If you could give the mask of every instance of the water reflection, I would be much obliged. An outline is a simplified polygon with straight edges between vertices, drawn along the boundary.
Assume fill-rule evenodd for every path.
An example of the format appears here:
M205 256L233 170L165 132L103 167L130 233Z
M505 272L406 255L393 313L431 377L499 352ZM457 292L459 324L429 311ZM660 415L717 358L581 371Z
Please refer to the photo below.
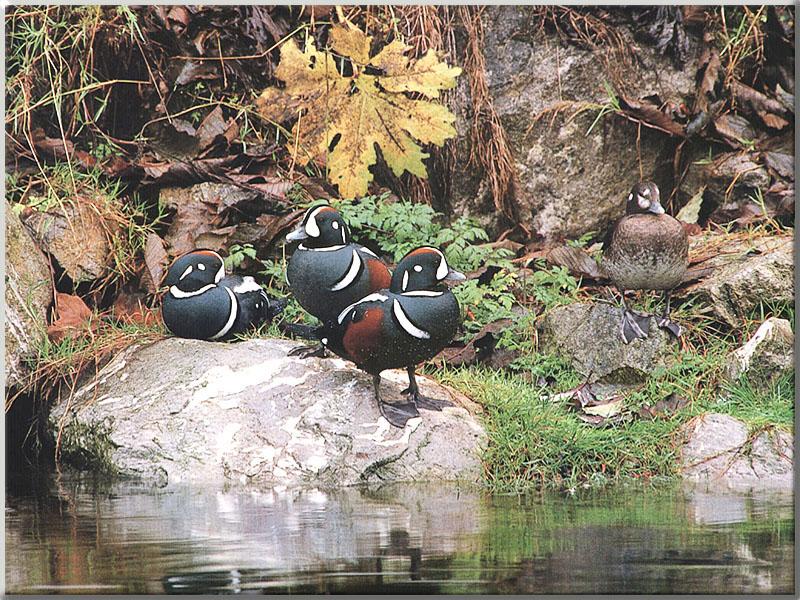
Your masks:
M76 479L51 486L43 493L8 493L6 515L6 585L10 593L183 593L236 592L549 593L791 593L793 589L793 496L777 493L722 494L702 489L623 488L581 492L573 497L550 493L534 497L492 496L478 489L449 486L393 485L379 488L320 491L213 489L186 486L158 490L131 483L102 486Z

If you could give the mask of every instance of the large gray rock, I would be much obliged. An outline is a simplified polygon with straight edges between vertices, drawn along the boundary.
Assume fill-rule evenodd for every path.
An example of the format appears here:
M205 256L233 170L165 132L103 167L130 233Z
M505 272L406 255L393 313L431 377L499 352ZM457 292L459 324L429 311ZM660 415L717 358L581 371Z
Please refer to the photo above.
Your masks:
M609 114L587 134L601 106L609 102L604 82L618 80L620 90L633 99L657 95L661 101L680 105L695 94L696 39L690 35L690 61L680 70L651 46L633 40L633 33L625 23L614 26L628 45L626 56L637 55L630 65L621 65L619 55L609 55L613 76L604 59L605 45L592 50L561 42L557 34L542 27L541 6L489 6L483 12L485 68L489 93L509 141L519 181L515 200L520 210L520 220L536 235L550 241L579 236L590 231L601 231L624 212L625 197L641 172L667 190L675 148L662 134ZM455 212L478 218L484 225L496 230L500 225L486 174L476 172L467 157L487 150L472 147L469 140L472 112L466 76L459 80L457 107L456 173L451 182L451 199ZM589 103L595 108L574 116Z
M692 481L731 488L763 488L768 487L792 489L793 483L793 438L790 433L777 429L764 430L753 437L743 422L726 414L710 413L693 419L681 430L682 444L681 453L682 475Z
M264 339L228 344L171 338L143 348L130 348L111 361L92 381L78 389L72 398L63 398L51 412L51 430L61 438L61 459L73 465L165 482L209 482L236 481L261 485L310 485L330 487L371 481L478 480L481 472L480 451L486 435L470 409L476 408L467 399L427 379L419 377L423 393L433 397L452 399L456 405L439 412L423 411L402 430L390 426L378 411L373 395L371 377L338 359L302 361L285 355L295 344L283 340ZM408 380L402 372L385 372L381 393L386 400L397 401Z
M615 384L632 384L645 381L656 368L665 366L671 354L670 347L677 342L670 334L656 326L655 319L650 319L649 337L626 344L621 340L621 308L602 303L576 303L551 309L543 319L540 335L540 341L544 349L557 352L569 358L574 368L592 382Z
M755 154L743 154L739 152L724 153L716 157L710 163L707 159L707 152L705 148L696 148L696 154L687 163L687 173L681 182L679 190L680 197L687 200L702 189L705 206L721 207L729 204L733 207L757 194L758 190L764 191L769 188L770 178L765 166L758 162Z
M111 251L111 239L118 226L102 216L102 210L97 208L113 200L101 198L94 200L87 198L77 198L73 201L67 201L47 212L33 211L26 215L25 222L32 230L41 247L54 257L74 283L93 281L105 275L108 270Z
M763 237L752 240L736 240L732 244L716 246L714 259L705 262L702 266L714 269L711 275L686 289L685 293L697 294L710 308L714 315L724 322L734 327L739 326L743 320L749 318L761 302L794 302L794 269L792 236Z
M13 387L22 384L29 371L24 359L34 356L37 346L46 338L47 320L47 311L53 299L53 293L49 262L15 213L11 210L10 205L6 202L6 260L5 315L5 361L6 387Z
M726 375L731 380L735 380L746 373L752 385L761 388L767 388L776 379L794 370L793 359L794 335L789 320L772 317L764 321L750 340L731 354L726 361Z

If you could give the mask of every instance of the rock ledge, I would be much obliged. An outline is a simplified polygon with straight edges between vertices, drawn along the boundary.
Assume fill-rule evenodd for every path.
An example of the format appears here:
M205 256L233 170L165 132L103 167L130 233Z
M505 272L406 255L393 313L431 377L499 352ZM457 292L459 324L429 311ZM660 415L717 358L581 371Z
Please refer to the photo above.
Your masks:
M100 469L127 476L154 480L161 485L182 481L203 482L236 482L260 485L308 485L331 487L375 481L479 480L481 471L480 448L485 444L486 434L474 415L476 407L468 399L425 378L418 378L422 392L433 397L449 398L457 405L438 412L421 410L422 418L412 419L403 431L392 427L382 418L374 401L370 377L340 359L295 359L285 355L297 343L281 340L263 339L227 344L170 338L145 347L132 347L121 353L70 398L61 398L50 414L50 428L55 436L61 428L61 461L78 468ZM403 371L385 371L381 393L386 400L397 401L407 382Z

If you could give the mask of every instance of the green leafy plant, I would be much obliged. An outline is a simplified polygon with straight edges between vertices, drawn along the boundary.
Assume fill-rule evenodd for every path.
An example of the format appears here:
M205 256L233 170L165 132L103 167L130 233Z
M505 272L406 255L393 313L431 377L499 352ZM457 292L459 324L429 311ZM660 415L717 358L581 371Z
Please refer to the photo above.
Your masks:
M557 306L577 301L577 294L580 284L578 280L569 273L568 269L562 266L547 265L543 259L537 259L534 263L534 273L522 282L524 292L547 309Z
M516 301L513 291L518 276L509 259L512 255L511 251L478 244L488 240L488 234L472 219L460 216L448 226L442 224L443 217L428 205L411 203L406 201L387 202L388 194L380 196L369 196L354 202L343 202L335 204L352 229L354 239L390 255L396 263L409 251L421 245L431 245L442 249L450 266L461 271L470 272L484 266L492 266L500 269L487 284L481 284L474 278L454 287L453 292L459 301L464 315L464 326L468 333L474 333L490 321L510 316L512 308Z
M224 260L224 264L226 271L229 271L237 268L243 263L246 258L253 260L257 259L257 250L249 243L242 244L244 245L236 244L231 245L228 249L228 254Z

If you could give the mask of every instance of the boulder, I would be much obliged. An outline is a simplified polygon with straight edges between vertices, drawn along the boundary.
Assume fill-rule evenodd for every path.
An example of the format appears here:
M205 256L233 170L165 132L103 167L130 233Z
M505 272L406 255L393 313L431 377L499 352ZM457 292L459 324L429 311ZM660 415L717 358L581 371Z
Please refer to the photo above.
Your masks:
M676 340L667 332L657 327L654 319L650 319L649 337L626 344L621 339L621 326L622 308L604 303L575 303L551 309L543 319L539 338L543 349L557 352L569 358L574 368L591 382L611 384L633 384L645 381L655 369L666 365Z
M764 321L750 340L731 354L726 361L726 374L729 380L734 381L746 373L751 384L759 388L767 388L776 379L794 370L793 358L794 336L789 320L772 317Z
M626 56L636 55L631 65L622 65L610 45L602 42L594 49L579 47L578 43L564 43L558 33L543 25L541 6L487 6L483 11L485 71L489 94L508 140L519 180L515 195L521 221L536 236L549 242L576 237L591 231L601 232L624 212L625 200L632 184L641 176L655 179L666 196L671 188L671 166L674 156L674 146L665 135L610 114L591 127L602 106L610 102L604 82L616 81L619 89L631 98L656 97L677 106L694 96L697 38L689 35L691 61L680 69L651 45L634 41L635 26L616 22L613 29L620 34ZM476 171L467 158L486 149L472 147L469 137L472 112L467 75L460 78L455 110L457 114L456 165L449 195L454 212L473 216L492 231L503 226L494 207L487 175Z
M94 281L102 277L108 270L111 251L110 232L116 227L103 218L91 199L78 198L46 212L30 211L25 217L25 222L32 230L42 249L54 258L74 283ZM106 200L99 199L100 204Z
M744 422L728 415L715 413L709 413L698 417L686 424L680 432L682 444L681 453L682 476L691 481L736 489L743 488L778 488L793 489L793 438L791 433L776 428L764 430L753 437Z
M36 347L46 338L47 320L47 312L53 298L53 292L49 262L12 208L6 203L5 211L6 219L6 261L5 314L5 360L6 388L21 385L29 371L25 363L25 358L36 354Z
M338 359L309 359L304 361L285 356L296 343L268 338L229 344L170 338L145 347L131 347L119 355L70 397L61 398L50 414L50 428L61 441L60 460L78 468L88 468L153 480L159 483L233 481L263 486L280 484L331 487L374 481L478 480L481 473L480 452L486 436L473 411L477 407L464 397L425 378L419 378L423 394L452 400L455 405L440 412L421 411L421 418L412 419L403 430L392 427L380 414L373 396L371 377ZM381 393L386 400L399 401L408 381L403 371L385 371Z
M712 207L727 207L731 210L757 194L758 190L766 191L770 184L770 177L765 166L759 163L756 153L744 154L740 152L724 153L715 157L712 161L707 161L706 148L697 148L692 160L688 161L687 172L680 185L679 196L682 200L693 197L698 191L702 191L704 205Z
M713 259L704 262L703 266L712 269L712 273L701 281L688 287L683 293L692 293L698 296L708 305L715 316L732 327L740 326L743 320L749 318L762 301L794 303L794 273L792 236L785 235L742 240L737 239L728 244L717 245L714 251L716 255Z

